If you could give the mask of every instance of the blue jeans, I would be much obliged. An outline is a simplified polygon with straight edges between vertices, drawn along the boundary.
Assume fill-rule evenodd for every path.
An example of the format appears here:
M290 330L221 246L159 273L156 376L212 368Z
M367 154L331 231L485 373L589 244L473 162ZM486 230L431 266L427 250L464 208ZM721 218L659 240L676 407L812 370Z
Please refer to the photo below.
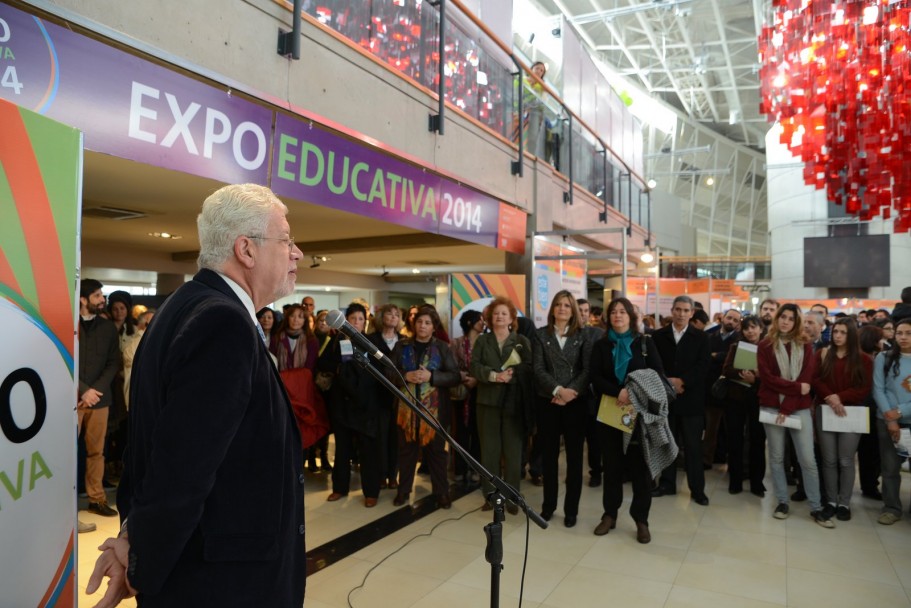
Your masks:
M812 416L810 409L798 410L795 414L801 421L802 428L798 430L790 429L774 424L765 424L773 484L773 489L779 503L787 504L789 500L787 480L784 468L785 438L785 432L789 431L797 453L798 460L803 472L804 487L812 512L821 508L819 476L814 453L814 432Z

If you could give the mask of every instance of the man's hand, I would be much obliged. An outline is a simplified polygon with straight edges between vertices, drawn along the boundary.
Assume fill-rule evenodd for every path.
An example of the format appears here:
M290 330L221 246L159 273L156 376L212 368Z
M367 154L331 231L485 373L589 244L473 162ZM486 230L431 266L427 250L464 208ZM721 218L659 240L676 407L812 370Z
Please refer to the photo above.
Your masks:
M668 379L674 387L675 391L677 395L683 394L685 390L685 386L683 380L679 378L673 377L668 378Z
M93 388L89 388L89 389L85 391L81 397L80 396L79 402L85 406L83 407L93 407L99 403L103 393L100 392Z
M126 573L128 561L129 543L125 538L109 538L98 548L102 552L97 560L93 571L88 581L86 595L92 595L97 591L105 577L109 578L107 590L101 600L96 604L94 608L112 608L118 605L123 599L135 596L138 592L130 586Z
M739 372L739 374L741 379L746 383L751 385L755 383L756 377L755 373L750 370L743 370Z
M811 388L810 384L806 383L800 383L801 396L802 395L808 395L811 389Z

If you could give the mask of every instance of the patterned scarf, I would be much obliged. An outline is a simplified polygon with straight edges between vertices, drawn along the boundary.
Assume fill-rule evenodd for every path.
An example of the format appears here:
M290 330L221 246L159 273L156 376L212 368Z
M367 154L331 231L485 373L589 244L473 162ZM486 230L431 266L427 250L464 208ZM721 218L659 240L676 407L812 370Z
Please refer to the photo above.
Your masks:
M470 336L464 335L455 342L453 351L460 370L470 374L470 366L473 347L470 340ZM468 397L463 401L461 409L457 414L462 418L463 426L468 427L470 423L470 412L472 405L473 395L473 391L468 391Z
M306 362L308 353L307 336L305 332L300 332L294 349L292 353L290 341L287 334L282 333L277 336L275 347L275 353L278 363L278 367L279 371L304 367Z
M783 379L794 381L798 378L803 366L804 353L804 349L802 345L795 342L790 342L791 348L791 352L789 357L784 341L778 339L774 346L774 351L781 375ZM779 398L780 403L784 401L785 396L780 393Z
M405 439L408 443L418 441L421 446L427 445L435 438L435 431L426 424L422 424L420 419L407 404L399 400L397 416L397 425L403 430ZM432 339L418 362L417 357L417 350L413 342L409 341L402 347L402 368L404 372L415 371L422 366L428 370L440 369L442 365L442 356ZM407 388L415 395L425 408L434 418L438 419L439 403L439 395L437 389L428 382L419 384L407 383Z

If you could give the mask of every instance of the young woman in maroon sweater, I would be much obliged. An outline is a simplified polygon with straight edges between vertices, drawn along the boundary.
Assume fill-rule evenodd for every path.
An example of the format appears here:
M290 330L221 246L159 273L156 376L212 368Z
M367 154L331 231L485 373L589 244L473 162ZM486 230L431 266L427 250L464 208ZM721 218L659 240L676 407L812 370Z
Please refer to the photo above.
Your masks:
M833 511L839 520L846 521L851 519L849 504L854 487L855 473L854 461L861 435L857 433L838 433L823 430L822 419L824 408L830 408L838 416L846 416L845 406L866 404L872 389L872 358L860 350L857 327L850 319L838 319L833 326L831 335L832 345L816 352L817 367L812 384L819 404L817 408L817 418L822 465L822 474L826 496L829 502L828 510Z
M812 346L803 339L801 312L796 305L788 303L781 306L775 313L768 337L759 343L757 355L760 381L759 402L761 407L777 409L779 413L775 423L765 424L774 492L779 503L774 512L775 519L786 519L789 514L789 502L788 487L784 468L785 432L789 430L803 473L805 489L811 508L811 517L822 526L828 528L834 527L831 517L821 506L819 478L813 447L812 399L810 394L815 362ZM783 427L786 416L794 415L801 423L800 430Z

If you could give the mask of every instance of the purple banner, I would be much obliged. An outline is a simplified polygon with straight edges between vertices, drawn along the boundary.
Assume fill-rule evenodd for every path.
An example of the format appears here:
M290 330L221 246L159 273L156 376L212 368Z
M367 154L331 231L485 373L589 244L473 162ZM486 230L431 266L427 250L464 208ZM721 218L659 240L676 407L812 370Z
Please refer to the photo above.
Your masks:
M499 201L455 182L379 151L360 142L354 141L283 114L278 114L276 120L271 187L276 194L381 220L492 247L497 247Z
M0 3L0 97L84 131L86 149L231 183L248 182L266 184L271 131L272 111L166 68L40 19Z

